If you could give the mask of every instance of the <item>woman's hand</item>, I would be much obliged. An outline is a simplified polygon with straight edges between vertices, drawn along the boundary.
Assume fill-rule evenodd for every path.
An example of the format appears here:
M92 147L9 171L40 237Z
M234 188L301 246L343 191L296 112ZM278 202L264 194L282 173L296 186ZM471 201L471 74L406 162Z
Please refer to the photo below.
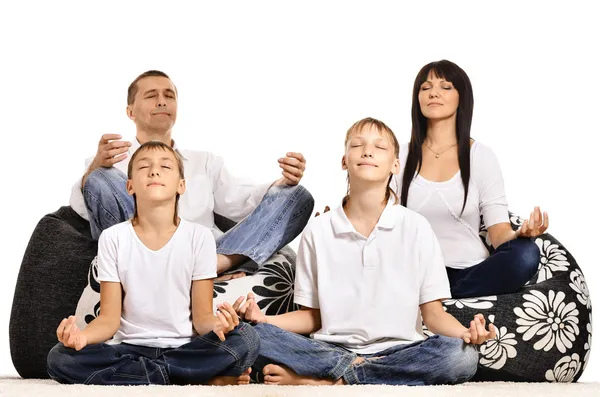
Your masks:
M541 213L540 207L536 206L533 212L531 212L529 219L524 221L520 228L516 232L515 236L518 238L531 238L536 237L544 233L547 229L549 225L549 220L547 212Z

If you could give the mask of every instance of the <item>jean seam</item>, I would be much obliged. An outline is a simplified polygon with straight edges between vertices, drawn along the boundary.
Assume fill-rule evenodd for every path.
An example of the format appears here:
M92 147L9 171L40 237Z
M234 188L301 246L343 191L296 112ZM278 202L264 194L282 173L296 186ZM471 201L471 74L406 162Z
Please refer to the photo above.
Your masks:
M203 336L199 335L200 336L196 336L203 341L213 345L214 346L227 352L234 357L236 361L239 361L239 358L235 351L231 349L226 345L222 343L217 343Z
M111 370L113 371L113 375L116 371L115 368L111 366L112 367L105 368L95 371L91 374L86 379L83 383L84 385L88 385L94 377L102 371Z
M112 193L118 190L118 189L110 178L106 175L106 171L99 169L94 172L97 172L97 177L102 179L108 185L110 190L118 204L119 208L126 210L126 207L121 198L118 194ZM100 209L104 212L105 215L109 215L112 220L116 222L120 220L117 218L102 205L102 201L98 199L98 197L92 193L91 189L87 186L88 184L87 182L84 187L82 192L84 196L92 200L97 204L99 204Z

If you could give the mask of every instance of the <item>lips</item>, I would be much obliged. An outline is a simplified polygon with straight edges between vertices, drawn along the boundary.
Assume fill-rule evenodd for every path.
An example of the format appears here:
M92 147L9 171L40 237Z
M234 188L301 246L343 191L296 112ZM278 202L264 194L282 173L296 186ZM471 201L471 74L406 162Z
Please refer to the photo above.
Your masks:
M428 107L431 106L435 107L442 106L444 105L440 103L433 102L431 103L430 103L427 105Z
M378 167L377 165L370 163L359 163L358 166L363 166Z
M151 183L146 186L150 186L148 187L152 186L163 186L165 185L156 182L155 183Z

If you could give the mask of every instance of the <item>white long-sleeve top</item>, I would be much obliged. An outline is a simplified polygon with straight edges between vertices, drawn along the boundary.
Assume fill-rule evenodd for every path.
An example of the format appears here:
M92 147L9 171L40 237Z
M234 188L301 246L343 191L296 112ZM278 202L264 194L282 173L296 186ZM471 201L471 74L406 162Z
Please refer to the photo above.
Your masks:
M507 203L502 174L497 158L492 149L476 141L471 146L470 155L471 173L468 198L461 218L460 213L463 205L464 193L460 170L448 181L440 182L432 182L419 175L415 176L409 188L407 207L423 215L430 223L440 243L446 267L461 269L476 265L488 257L489 253L479 236L481 216L486 227L509 221ZM408 153L408 144L402 144L400 150L401 172L392 179L392 187L400 196L402 183L402 176Z
M184 159L184 170L186 182L186 191L179 199L179 214L181 218L197 223L210 228L215 238L219 237L222 233L216 226L214 222L214 212L238 222L251 213L259 204L273 182L257 185L248 181L232 177L226 168L222 157L216 156L210 152L185 150L177 149ZM73 186L69 204L83 219L89 220L81 188L81 177ZM116 164L116 168L127 174L127 169L131 156L141 146L136 138L132 138L127 158ZM89 169L93 156L85 160L85 170Z

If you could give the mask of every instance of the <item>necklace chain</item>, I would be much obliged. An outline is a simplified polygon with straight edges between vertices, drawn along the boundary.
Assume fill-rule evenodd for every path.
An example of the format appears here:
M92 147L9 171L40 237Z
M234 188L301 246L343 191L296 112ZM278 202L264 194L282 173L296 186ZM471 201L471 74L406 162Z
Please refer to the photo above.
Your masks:
M444 150L440 152L439 153L434 151L426 142L424 142L425 146L434 154L436 159L440 157L439 156L447 151L453 147L457 145L456 143L450 146Z

